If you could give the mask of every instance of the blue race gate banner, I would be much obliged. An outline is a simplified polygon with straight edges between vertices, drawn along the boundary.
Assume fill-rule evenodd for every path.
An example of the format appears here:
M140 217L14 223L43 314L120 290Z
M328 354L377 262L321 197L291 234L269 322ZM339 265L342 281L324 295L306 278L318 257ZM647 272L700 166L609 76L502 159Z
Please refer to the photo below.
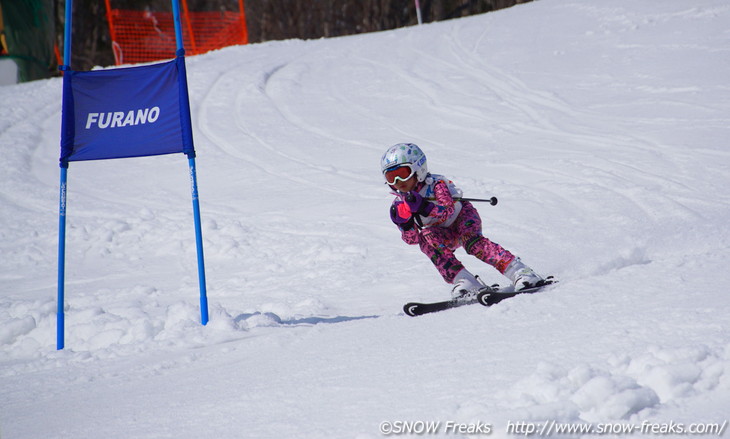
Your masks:
M200 293L201 324L208 323L208 307L199 201L198 196L195 156L185 64L179 5L177 0L171 0L173 11L177 47L175 60L159 64L107 70L78 72L70 69L71 47L72 0L65 0L64 64L59 68L64 72L61 131L58 267L57 334L57 350L65 347L65 270L67 182L69 162L147 156L176 153L185 153L188 158L194 219Z
M184 126L186 119L180 114L189 114L188 107L181 111L180 68L183 57L169 62L154 65L106 70L79 72L67 70L64 75L64 93L63 114L68 120L61 141L61 162L148 156L175 153L194 154L192 142L184 142L184 133L190 131L190 127Z

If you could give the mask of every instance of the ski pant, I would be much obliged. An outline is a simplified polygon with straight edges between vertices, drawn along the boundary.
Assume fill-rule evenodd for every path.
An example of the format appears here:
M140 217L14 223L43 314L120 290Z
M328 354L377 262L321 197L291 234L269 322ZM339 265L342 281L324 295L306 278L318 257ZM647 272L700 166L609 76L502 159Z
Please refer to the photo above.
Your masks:
M463 202L462 210L454 222L448 227L442 227L436 226L425 228L419 233L418 244L422 252L427 255L447 283L452 283L457 273L464 268L461 262L455 257L454 252L458 247L463 247L467 253L494 267L502 274L515 256L498 244L482 236L482 221L477 211L470 202Z

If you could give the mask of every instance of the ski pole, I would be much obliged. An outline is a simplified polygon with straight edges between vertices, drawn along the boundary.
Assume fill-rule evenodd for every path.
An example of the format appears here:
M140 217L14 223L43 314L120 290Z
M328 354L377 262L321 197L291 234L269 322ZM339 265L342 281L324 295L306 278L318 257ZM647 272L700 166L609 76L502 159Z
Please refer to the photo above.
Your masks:
M493 206L497 205L498 201L497 197L492 197L488 199L477 198L459 197L455 197L454 200L457 201L483 202L488 202ZM436 200L436 198L430 197L432 198L427 198L427 200L432 201Z
M497 197L492 197L488 199L474 198L469 198L465 197L455 198L455 200L465 201L476 202L487 202L491 204L493 206L497 205L498 201Z

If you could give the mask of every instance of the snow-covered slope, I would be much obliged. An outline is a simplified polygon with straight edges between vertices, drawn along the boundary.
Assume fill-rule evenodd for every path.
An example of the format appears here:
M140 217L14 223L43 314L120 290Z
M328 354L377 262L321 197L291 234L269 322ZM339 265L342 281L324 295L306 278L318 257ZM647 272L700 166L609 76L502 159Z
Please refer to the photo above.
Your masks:
M201 438L376 438L402 421L438 422L440 437L461 437L486 424L493 438L518 433L518 426L579 425L647 428L656 425L726 422L730 403L729 234L730 210L730 5L723 0L640 2L625 0L568 1L542 0L495 13L395 31L327 40L278 42L230 48L187 60L196 143L211 319L205 328L199 324L195 248L185 156L73 163L69 170L68 203L66 350L55 351L58 168L61 80L0 87L0 434L3 438L196 437ZM516 298L490 309L474 306L413 319L401 313L403 302L448 298L449 289L417 248L404 245L387 215L390 197L377 168L380 156L389 145L404 141L416 142L428 153L430 170L450 176L470 197L498 196L498 206L479 205L486 236L510 249L539 271L559 277L562 282L548 293ZM505 279L460 250L464 263L492 284ZM461 435L449 422L473 425Z

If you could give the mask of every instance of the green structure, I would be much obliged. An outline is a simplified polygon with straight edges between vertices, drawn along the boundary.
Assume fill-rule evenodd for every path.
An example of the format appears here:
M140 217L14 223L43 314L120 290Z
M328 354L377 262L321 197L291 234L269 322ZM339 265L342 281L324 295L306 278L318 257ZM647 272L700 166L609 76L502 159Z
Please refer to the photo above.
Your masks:
M54 18L53 14L54 8L53 0L0 0L0 55L3 59L10 58L17 64L18 82L24 82L39 79L47 78L56 72L58 63L54 51L55 33Z

